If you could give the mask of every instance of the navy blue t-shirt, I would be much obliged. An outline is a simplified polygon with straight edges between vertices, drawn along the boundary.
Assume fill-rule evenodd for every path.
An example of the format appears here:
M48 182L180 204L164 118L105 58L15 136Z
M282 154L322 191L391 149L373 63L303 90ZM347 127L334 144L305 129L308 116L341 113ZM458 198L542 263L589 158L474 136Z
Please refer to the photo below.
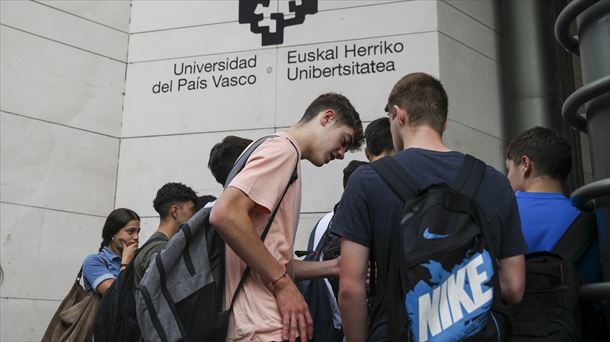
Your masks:
M379 271L383 271L387 264L387 252L390 241L391 226L398 225L403 206L402 202L370 166L366 165L358 168L350 178L334 218L331 231L349 240L371 249ZM506 177L496 170L488 166L483 180L474 198L490 221L493 232L493 243L499 259L527 253L527 246L522 234L519 215L514 194ZM423 186L438 183L448 182L455 178L463 162L464 154L457 152L441 152L411 148L393 155L395 159ZM369 341L389 341L383 304L383 276L380 272L379 282L370 319Z

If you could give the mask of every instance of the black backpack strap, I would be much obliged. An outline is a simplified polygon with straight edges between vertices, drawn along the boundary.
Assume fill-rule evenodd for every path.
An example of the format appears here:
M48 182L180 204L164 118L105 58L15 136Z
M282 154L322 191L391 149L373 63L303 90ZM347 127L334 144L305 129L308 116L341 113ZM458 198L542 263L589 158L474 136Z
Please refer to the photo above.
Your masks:
M399 197L404 202L405 202L419 192L421 188L419 184L396 160L389 156L387 156L370 164L373 168L381 177L384 181Z
M291 144L294 148L297 153L297 157L294 168L293 172L278 202L275 207L261 236L261 240L264 241L273 222L282 201L287 191L290 186L298 177L297 171L300 158L297 147L288 139L287 139ZM233 296L230 306L228 309L229 312L232 311L233 306L250 272L251 268L247 266L242 276ZM230 184L230 179L228 179L226 184ZM269 136L259 139L259 140L268 138ZM237 161L234 167L234 169L237 165ZM253 149L248 155L252 153ZM240 167L243 168L243 165Z
M570 225L553 249L552 252L559 255L566 260L576 261L588 247L596 237L596 225L595 216L590 214L581 213Z
M450 186L454 189L472 198L476 193L484 177L486 170L486 164L474 157L468 154L466 154L462 165L456 177L451 181Z

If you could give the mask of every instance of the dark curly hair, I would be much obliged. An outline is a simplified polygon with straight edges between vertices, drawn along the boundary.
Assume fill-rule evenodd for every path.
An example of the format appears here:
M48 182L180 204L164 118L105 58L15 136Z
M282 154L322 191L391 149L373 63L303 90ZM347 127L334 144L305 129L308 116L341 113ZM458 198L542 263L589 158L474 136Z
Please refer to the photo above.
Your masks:
M327 109L331 109L336 112L335 124L340 125L345 125L353 129L354 133L352 144L349 148L350 151L358 150L361 146L364 139L362 123L358 113L347 98L342 95L334 93L327 93L321 95L312 102L308 107L299 122L301 124L309 122L313 119L322 111Z
M174 204L192 201L196 206L199 200L193 189L181 183L167 183L159 189L153 202L154 209L159 213L160 217L164 218L168 216L170 207Z

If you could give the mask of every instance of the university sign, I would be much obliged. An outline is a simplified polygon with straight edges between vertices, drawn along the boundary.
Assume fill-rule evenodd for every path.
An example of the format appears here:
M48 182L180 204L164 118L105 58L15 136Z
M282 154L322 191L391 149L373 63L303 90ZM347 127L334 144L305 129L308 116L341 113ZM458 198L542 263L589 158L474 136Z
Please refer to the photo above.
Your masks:
M306 14L317 14L318 6L317 0L292 0L288 1L288 12L282 12L279 7L276 11L270 8L270 0L239 0L239 23L244 24L249 24L251 32L262 35L262 46L273 45L278 45L284 43L284 27L302 24L305 20ZM280 1L278 6L285 5L285 1Z

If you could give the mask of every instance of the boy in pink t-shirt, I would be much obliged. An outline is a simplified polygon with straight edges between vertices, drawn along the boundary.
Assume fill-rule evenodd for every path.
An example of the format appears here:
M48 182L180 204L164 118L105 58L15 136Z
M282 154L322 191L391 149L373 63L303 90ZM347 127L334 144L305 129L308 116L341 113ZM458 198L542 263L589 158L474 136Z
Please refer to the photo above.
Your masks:
M227 243L226 268L225 306L229 306L240 278L247 264L252 270L236 300L232 312L227 341L294 341L298 335L303 342L312 336L312 320L307 305L292 279L293 274L291 270L294 241L300 212L301 190L301 173L299 164L297 171L299 177L288 189L264 242L259 239L271 212L277 204L292 174L295 164L304 158L319 167L335 159L343 159L345 151L359 148L363 140L362 125L358 114L347 98L339 94L329 93L320 96L312 102L299 122L276 137L267 139L250 157L244 168L232 181L217 201L211 213L210 220ZM294 268L300 267L296 262Z

